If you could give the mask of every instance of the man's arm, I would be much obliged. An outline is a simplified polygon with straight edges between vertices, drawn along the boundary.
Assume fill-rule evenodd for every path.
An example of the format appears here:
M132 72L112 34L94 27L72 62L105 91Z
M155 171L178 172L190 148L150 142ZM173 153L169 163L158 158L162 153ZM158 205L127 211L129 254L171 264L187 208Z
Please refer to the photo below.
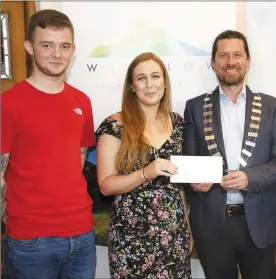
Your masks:
M1 154L1 219L5 224L6 218L6 187L5 174L8 164L10 154L8 153L4 154Z
M83 170L87 157L88 151L88 147L82 147L80 148L81 154L82 168Z
M267 187L276 187L276 110L275 110L271 127L270 148L270 158L268 162L255 166L243 169L243 170L246 174L248 178L248 191L251 192L257 192L262 191Z
M269 146L269 158L267 162L253 166L249 167L242 168L241 171L236 171L232 172L224 177L224 181L222 185L225 189L236 189L242 190L247 189L248 193L255 192L261 192L268 188L276 188L276 110L274 110L271 128L271 132L269 140L265 140L265 142L260 142L257 144L265 146L266 150ZM260 149L261 153L264 148L260 145ZM274 99L270 102L274 101L274 107L276 107L276 103Z

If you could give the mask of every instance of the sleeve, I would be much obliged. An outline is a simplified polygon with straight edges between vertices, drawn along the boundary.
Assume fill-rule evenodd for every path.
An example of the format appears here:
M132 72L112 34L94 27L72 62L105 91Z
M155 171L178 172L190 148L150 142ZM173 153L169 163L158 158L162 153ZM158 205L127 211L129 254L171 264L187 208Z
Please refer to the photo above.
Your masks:
M119 139L121 139L123 134L123 127L121 123L120 123L116 120L110 117L109 117L105 119L98 128L95 134L96 138L96 141L98 141L101 135L106 134L112 135L113 136Z
M185 127L185 122L181 116L178 113L174 112L172 113L173 117L173 126L176 131L177 131L176 135L176 139L177 143L181 145L181 149L182 148L183 138L183 131Z
M182 115L181 117L178 113L174 112L173 111L174 123L174 124L180 132L181 133L181 137L182 137L184 129L185 129L186 123L182 117Z
M12 152L11 151L14 139L15 131L15 118L7 107L5 103L2 98L1 115L1 154L4 154Z
M262 191L267 187L272 187L276 188L276 109L274 112L271 128L270 149L270 158L268 162L255 166L247 168L241 169L247 174L248 178L248 191L251 192L257 192Z
M90 99L87 97L88 100L87 101L84 108L84 113L85 121L83 129L83 133L81 143L81 147L89 147L94 145L95 144L94 129L94 122L93 118L92 107Z

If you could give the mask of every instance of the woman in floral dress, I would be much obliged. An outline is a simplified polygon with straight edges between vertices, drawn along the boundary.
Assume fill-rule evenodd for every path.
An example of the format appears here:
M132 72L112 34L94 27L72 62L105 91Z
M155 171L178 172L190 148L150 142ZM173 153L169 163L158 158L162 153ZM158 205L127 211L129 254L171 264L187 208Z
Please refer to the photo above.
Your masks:
M178 114L171 112L171 97L169 76L163 63L158 57L151 53L143 53L134 59L128 68L123 93L122 111L105 119L97 130L97 170L98 182L101 192L105 195L115 195L109 233L109 259L111 278L179 278L184 279L191 278L190 256L192 241L186 207L184 191L179 189L177 185L170 183L170 176L176 173L176 166L170 162L170 155L181 155L182 135L184 127L184 121Z

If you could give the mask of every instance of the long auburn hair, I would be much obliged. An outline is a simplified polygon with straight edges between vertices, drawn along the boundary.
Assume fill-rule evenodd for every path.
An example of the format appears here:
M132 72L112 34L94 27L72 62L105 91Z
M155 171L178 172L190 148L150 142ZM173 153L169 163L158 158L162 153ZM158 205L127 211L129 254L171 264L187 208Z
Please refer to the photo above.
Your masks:
M165 119L165 123L169 123L171 112L171 85L167 69L161 59L154 54L149 52L147 52L139 55L132 61L128 68L125 79L123 91L122 104L121 119L124 129L121 145L116 158L116 167L118 171L128 171L133 168L137 160L141 159L142 165L144 167L146 160L146 151L148 147L148 142L144 136L145 122L145 116L139 104L136 94L132 89L133 79L133 72L135 68L139 63L151 60L155 61L162 69L164 78L165 85L164 94L160 102L158 113L160 115Z

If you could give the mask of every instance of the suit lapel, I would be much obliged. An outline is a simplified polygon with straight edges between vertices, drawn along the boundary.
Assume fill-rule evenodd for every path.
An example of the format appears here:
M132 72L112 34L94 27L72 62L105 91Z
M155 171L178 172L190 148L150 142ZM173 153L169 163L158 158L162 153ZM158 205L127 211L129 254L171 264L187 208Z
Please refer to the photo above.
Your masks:
M245 119L244 132L243 139L242 148L244 148L245 142L248 137L248 133L250 129L250 125L252 112L252 108L253 94L251 90L250 90L248 86L246 86L246 106Z
M215 136L215 140L218 146L218 148L220 152L223 157L224 161L226 164L225 168L226 167L227 169L227 162L226 158L225 149L224 145L222 128L221 121L220 104L220 100L219 87L217 87L213 92L211 96L212 96L213 113L213 117L212 128Z

